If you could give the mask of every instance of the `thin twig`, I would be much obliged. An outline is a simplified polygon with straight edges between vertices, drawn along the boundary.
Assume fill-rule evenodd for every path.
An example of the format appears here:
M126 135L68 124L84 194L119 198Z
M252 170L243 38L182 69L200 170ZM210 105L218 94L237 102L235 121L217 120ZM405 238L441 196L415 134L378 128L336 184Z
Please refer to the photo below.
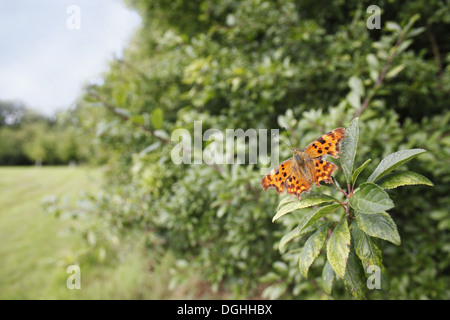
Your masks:
M389 70L394 59L397 54L398 49L404 38L403 34L398 39L393 49L393 51L389 57L383 69L373 87L370 91L369 93L364 100L362 105L359 110L355 113L354 118L359 117L362 113L368 106L370 102L374 96L376 92L383 82L388 71Z
M126 122L130 121L130 117L120 112L113 106L107 102L100 96L96 93L92 91L88 91L88 94L102 103L106 108L109 111L120 118L122 121ZM160 136L154 133L156 132L143 124L135 123L137 122L132 122L133 124L134 125L149 133L153 136L158 139L162 142L168 144L175 145L172 141Z
M122 121L127 122L131 122L132 124L149 133L153 136L158 139L163 143L171 145L175 145L174 142L161 136L156 134L155 131L145 125L130 121L130 117L120 112L118 112L116 108L104 100L101 96L96 93L92 91L88 91L88 94L103 104L108 111L119 117ZM222 171L218 165L214 163L210 164L204 163L212 168L220 174L222 174Z
M438 86L441 90L444 87L442 87L443 67L440 52L436 39L434 35L431 31L430 29L430 25L426 25L426 31L427 37L431 45L436 64L438 71L438 79L439 77Z

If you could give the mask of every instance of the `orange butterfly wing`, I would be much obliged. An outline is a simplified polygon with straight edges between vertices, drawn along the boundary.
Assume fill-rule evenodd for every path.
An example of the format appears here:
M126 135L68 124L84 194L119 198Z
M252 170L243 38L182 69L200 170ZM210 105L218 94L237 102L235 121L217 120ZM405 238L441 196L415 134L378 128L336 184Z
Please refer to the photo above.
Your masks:
M316 184L319 188L320 182L323 181L326 183L331 183L333 182L331 178L333 173L338 167L338 166L333 163L329 162L326 161L320 158L318 159L313 160L315 169L314 172L314 180Z
M335 158L338 158L338 154L341 154L339 146L340 141L345 138L345 128L337 128L325 134L314 141L307 146L304 151L306 153L312 158L317 158L325 155L329 155Z
M294 170L292 174L285 182L288 194L295 195L300 201L300 194L304 192L309 192L311 188L312 184L312 182L307 181L300 173L299 175L299 170Z
M261 185L265 191L270 187L275 188L279 195L284 191L285 182L288 177L293 173L294 167L293 158L290 158L279 165L278 169L273 168L261 181Z
M307 181L302 175L294 161L294 158L290 158L279 165L278 169L272 169L267 175L262 178L261 185L265 191L270 187L275 188L279 195L284 191L285 187L288 193L297 196L300 200L300 194L305 191L308 192L311 188L312 183Z
M280 195L286 189L288 194L295 195L300 201L300 194L304 192L309 192L313 182L320 188L320 182L332 183L332 175L338 166L333 163L325 161L322 157L328 155L337 158L340 153L339 143L345 138L345 128L337 128L323 135L308 145L303 152L310 158L306 161L312 161L314 165L304 165L300 168L293 157L281 163L277 169L273 169L261 180L261 185L265 191L270 187L275 188Z

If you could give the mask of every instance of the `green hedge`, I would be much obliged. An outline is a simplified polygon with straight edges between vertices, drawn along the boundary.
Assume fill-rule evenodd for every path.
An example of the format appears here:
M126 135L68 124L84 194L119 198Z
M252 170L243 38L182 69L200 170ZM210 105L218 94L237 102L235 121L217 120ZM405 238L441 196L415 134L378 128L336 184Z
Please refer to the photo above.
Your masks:
M448 32L450 12L443 1L378 2L381 11L381 29L369 30L366 25L368 2L350 1L319 2L315 1L137 1L130 2L141 14L143 23L122 59L112 61L102 84L88 87L83 101L78 104L80 123L97 131L98 150L109 153L109 182L102 194L92 200L89 212L97 217L97 225L91 225L89 231L103 234L96 238L111 239L136 235L145 236L150 250L172 251L179 260L179 268L193 268L200 271L213 288L233 290L236 297L247 297L259 293L268 298L350 298L347 282L337 281L331 293L321 285L331 268L322 254L310 266L307 279L303 279L299 259L302 249L311 245L309 236L295 238L280 253L278 245L284 234L298 225L301 220L300 214L290 214L273 223L279 200L275 192L261 190L260 165L175 165L169 158L174 145L169 140L173 129L184 128L193 133L194 121L202 121L203 129L287 128L282 133L299 149L327 131L341 126L348 127L355 115L359 115L359 142L353 170L371 158L360 175L360 181L366 181L383 158L399 150L422 148L428 151L402 166L406 170L417 172L429 179L435 186L410 186L384 191L395 205L389 212L398 229L399 241L376 240L376 246L382 248L384 268L390 277L390 290L370 290L364 294L369 298L425 298L448 299L449 229L449 94L450 86ZM364 223L356 226L353 221L351 230L343 230L360 239L364 239ZM352 250L348 257L349 268L359 269L361 256ZM340 185L346 185L345 171L340 168L334 176ZM335 187L325 186L317 190L332 196L339 192ZM291 157L291 151L282 145L280 159ZM182 271L175 279L183 280ZM323 229L319 235L313 234L323 240Z

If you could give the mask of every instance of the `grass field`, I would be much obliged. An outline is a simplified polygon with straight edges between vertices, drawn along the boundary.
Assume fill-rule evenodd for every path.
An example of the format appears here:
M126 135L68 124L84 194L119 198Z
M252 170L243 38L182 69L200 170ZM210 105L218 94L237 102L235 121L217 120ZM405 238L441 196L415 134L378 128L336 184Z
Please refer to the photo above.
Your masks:
M167 289L171 276L170 269L175 263L173 258L169 253L159 259L157 264L152 263L148 252L143 249L143 245L138 243L124 244L124 255L118 264L107 263L101 264L81 263L81 289L68 290L66 283L70 274L66 273L67 266L76 262L72 261L71 255L86 245L80 235L63 233L74 221L61 219L44 213L42 202L49 195L74 199L82 191L94 192L100 187L102 178L101 169L60 167L0 167L0 299L164 299L207 298L212 296L200 281L198 275L192 274L191 281L173 290ZM151 263L152 270L148 270Z
M56 287L54 282L62 273L63 266L58 266L58 261L82 242L75 235L63 237L58 235L67 225L68 221L59 220L52 216L44 214L41 204L44 198L50 195L61 196L65 195L75 197L81 190L92 191L99 185L101 174L100 170L96 169L57 167L42 168L28 167L1 167L0 173L0 299L35 299L58 298L51 293Z

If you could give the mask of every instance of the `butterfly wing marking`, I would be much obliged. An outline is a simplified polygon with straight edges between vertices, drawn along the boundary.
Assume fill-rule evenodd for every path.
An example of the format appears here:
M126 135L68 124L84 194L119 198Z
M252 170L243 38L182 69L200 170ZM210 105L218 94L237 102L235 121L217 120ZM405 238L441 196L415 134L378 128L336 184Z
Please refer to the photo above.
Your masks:
M294 167L293 158L290 158L279 165L277 169L273 168L261 181L261 185L265 191L270 187L275 188L279 195L284 191L285 182L288 177L292 174Z
M285 182L286 187L287 191L288 194L295 195L300 201L300 194L304 192L309 192L311 188L312 184L312 182L308 181L304 176L299 169L295 168L292 173L289 177Z
M295 162L294 158L290 158L279 165L276 169L272 169L261 181L261 185L265 191L270 187L275 188L279 195L286 189L288 194L295 195L300 201L300 194L304 192L309 192L313 182L319 187L321 181L328 183L332 183L332 175L338 167L334 163L328 162L321 158L327 154L337 159L340 152L339 144L345 137L345 128L337 128L320 137L308 145L303 152L309 158L303 166L299 168L299 163Z
M338 158L338 154L341 154L339 144L341 140L345 138L345 128L337 128L323 135L311 143L306 147L304 151L309 157L313 158L317 158L325 155L329 155L335 158Z
M320 158L318 159L313 160L315 170L314 171L314 181L318 188L319 186L320 188L320 182L323 181L326 183L331 183L333 182L331 177L332 177L333 172L339 167L333 163L329 162L326 161Z

